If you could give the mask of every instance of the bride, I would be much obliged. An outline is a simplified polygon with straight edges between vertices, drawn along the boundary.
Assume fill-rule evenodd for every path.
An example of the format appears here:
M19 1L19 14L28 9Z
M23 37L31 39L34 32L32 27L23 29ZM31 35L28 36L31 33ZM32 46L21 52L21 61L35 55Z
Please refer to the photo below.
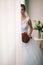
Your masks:
M25 6L24 4L21 4L21 34L22 34L22 65L43 65L43 55L41 51L40 48L39 49L35 42L34 39L31 37L32 31L33 31L32 24L30 18L28 16L25 15L25 11L26 11ZM29 32L28 32L28 29L29 29ZM26 37L26 35L28 36ZM26 40L27 39L27 41ZM28 37L28 38L27 37ZM24 39L24 40L23 40Z

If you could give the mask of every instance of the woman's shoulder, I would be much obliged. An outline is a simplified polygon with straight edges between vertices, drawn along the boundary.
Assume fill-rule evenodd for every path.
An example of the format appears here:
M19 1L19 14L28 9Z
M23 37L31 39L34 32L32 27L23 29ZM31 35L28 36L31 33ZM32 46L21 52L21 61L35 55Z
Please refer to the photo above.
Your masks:
M23 23L27 23L29 20L30 19L29 16L26 16L26 17Z

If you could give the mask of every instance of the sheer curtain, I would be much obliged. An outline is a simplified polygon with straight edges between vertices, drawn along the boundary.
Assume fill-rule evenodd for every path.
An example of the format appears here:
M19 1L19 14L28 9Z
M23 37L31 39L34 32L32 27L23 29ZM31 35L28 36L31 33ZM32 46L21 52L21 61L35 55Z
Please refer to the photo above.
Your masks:
M21 37L20 33L20 29L21 25L20 24L20 19L21 21L19 14L20 16L20 7L19 9L20 5L19 5L21 2L21 0L17 1L19 0L0 0L0 65L21 65L21 49L22 51L20 43L21 42L21 38L19 37ZM19 59L19 60L18 61L18 59Z
M10 64L11 65L11 60L13 63L12 59L13 60L15 53L15 20L14 11L15 13L14 7L15 9L14 2L15 4L14 0L0 0L0 65L6 65ZM14 58L14 60L15 60L15 59Z

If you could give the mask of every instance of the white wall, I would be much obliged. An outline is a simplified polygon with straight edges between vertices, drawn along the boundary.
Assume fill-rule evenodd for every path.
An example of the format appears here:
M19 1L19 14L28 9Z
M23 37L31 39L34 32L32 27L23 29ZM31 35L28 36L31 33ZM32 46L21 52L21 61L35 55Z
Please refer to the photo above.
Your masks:
M28 5L29 5L28 8L29 15L31 19L33 24L34 27L34 22L33 21L36 20L41 20L39 21L43 22L43 0L29 0ZM36 36L37 38L37 31L34 31L33 34L34 36L32 37ZM35 33L36 33L36 34L35 35Z
M29 0L29 14L32 20L34 20L34 19L43 21L43 0Z

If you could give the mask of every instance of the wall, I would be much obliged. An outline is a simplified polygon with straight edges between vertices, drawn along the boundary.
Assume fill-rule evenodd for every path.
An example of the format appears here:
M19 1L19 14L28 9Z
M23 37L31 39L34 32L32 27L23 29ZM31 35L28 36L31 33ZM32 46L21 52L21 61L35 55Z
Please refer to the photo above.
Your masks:
M36 20L34 19L43 21L43 0L29 0L29 8L28 6L29 10L28 8L29 13L29 17L30 16L32 20Z
M30 2L27 3L28 5L27 9L28 8L29 15L31 19L34 27L34 22L33 21L36 20L41 20L39 21L43 22L43 0L27 0ZM34 36L38 37L37 36L37 31L34 31L33 35L34 33ZM35 33L36 33L36 34L35 35Z

